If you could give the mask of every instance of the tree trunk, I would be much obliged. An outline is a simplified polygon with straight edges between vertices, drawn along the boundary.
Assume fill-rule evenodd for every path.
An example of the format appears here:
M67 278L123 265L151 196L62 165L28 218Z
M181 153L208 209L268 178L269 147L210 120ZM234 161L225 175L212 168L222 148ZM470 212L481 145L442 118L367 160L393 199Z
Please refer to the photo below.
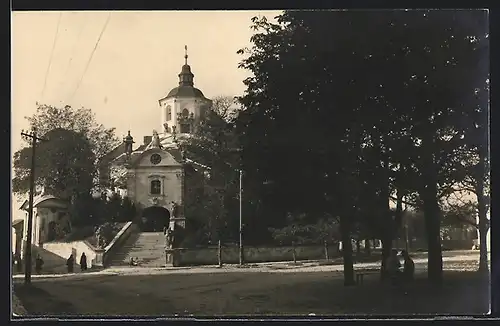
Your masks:
M351 237L350 230L350 224L349 217L344 217L340 219L340 223L342 246L342 252L344 268L344 286L350 286L355 285L354 277L354 273L352 251Z
M404 194L403 196L403 192L399 189L397 189L396 197L397 197L396 209L394 222L393 229L393 233L396 239L398 234L401 234L400 231L402 229L403 213L402 205Z
M292 242L292 249L293 261L295 265L297 263L296 254L295 242Z
M361 248L360 240L358 239L356 239L356 256L358 257L360 256Z
M325 258L328 262L329 258L328 245L327 241L324 241L324 248L325 254Z
M370 240L369 239L365 239L365 252L366 256L370 256L371 254L371 245L372 245Z
M487 207L484 192L484 182L486 170L485 167L485 160L483 155L480 155L479 160L477 167L478 172L476 178L476 193L478 205L479 233L479 246L480 251L479 270L481 272L488 272L488 250L487 235L489 227L488 228Z
M223 264L222 259L222 250L221 241L219 238L218 243L218 263L219 267L222 267Z
M381 238L382 246L381 266L380 275L381 281L383 281L387 278L386 267L386 263L387 259L390 255L392 248L392 238L388 236Z
M440 227L441 213L437 198L437 184L430 179L422 195L424 202L425 225L428 247L428 279L432 282L438 284L442 283L443 271L442 250L441 246Z

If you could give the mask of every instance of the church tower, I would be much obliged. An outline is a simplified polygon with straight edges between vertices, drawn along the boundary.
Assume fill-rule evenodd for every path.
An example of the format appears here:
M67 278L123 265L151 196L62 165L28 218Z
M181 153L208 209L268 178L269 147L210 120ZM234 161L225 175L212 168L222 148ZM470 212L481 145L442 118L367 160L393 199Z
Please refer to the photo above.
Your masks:
M212 101L206 98L200 90L194 87L194 76L188 63L187 45L185 48L185 62L179 75L179 86L173 89L164 97L159 100L159 104L161 112L161 129L163 133L171 134L174 130L178 134L191 134L195 131L197 126L203 118L206 111L212 104Z

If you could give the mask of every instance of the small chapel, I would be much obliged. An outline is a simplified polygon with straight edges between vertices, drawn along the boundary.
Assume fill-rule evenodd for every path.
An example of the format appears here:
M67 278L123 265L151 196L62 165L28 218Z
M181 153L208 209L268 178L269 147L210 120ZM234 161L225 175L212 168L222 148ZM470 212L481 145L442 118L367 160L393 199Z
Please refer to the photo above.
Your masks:
M184 63L179 74L179 84L158 100L159 110L160 111L158 129L152 131L152 135L144 136L142 144L134 149L135 141L130 130L124 139L122 144L109 153L100 169L100 177L102 185L112 188L116 187L115 181L121 178L123 191L121 195L125 195L138 207L141 218L140 228L144 232L158 232L164 230L166 226L173 231L186 228L186 212L185 207L189 205L187 193L193 190L195 184L199 185L204 175L196 164L183 156L182 145L197 129L205 114L212 107L212 101L204 96L201 90L194 87L194 76L188 63L187 45L185 49Z

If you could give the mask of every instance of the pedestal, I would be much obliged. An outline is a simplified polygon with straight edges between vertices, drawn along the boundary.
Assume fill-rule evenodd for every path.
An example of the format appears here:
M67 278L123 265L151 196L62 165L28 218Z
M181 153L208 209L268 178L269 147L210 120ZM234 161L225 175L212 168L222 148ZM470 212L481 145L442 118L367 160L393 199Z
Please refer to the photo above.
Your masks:
M104 258L105 250L103 249L95 249L96 256L92 265L92 267L96 266L97 267L104 267Z
M180 248L176 248L174 249L166 249L165 252L166 263L166 267L179 267L181 264L181 250Z

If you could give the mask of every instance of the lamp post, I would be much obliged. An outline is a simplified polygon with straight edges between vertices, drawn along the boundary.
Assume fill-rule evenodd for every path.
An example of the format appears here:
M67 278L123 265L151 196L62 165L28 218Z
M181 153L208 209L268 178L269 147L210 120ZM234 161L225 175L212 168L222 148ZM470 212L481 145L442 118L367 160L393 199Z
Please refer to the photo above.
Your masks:
M38 138L36 128L33 128L33 131L31 133L21 132L21 136L31 140L32 146L32 153L30 175L29 207L28 212L27 234L25 250L25 284L31 284L31 271L32 265L31 261L32 251L32 240L33 218L33 203L34 199L35 177L35 173L36 151L37 141L43 141L46 139Z
M239 172L239 265L243 265L244 261L244 257L243 234L243 219L242 212L243 214L242 205L242 189L243 191L242 185L243 171L240 169L236 169L234 170ZM213 169L212 168L208 166L198 163L192 160L187 158L184 155L184 160L187 162L197 165L209 171Z

